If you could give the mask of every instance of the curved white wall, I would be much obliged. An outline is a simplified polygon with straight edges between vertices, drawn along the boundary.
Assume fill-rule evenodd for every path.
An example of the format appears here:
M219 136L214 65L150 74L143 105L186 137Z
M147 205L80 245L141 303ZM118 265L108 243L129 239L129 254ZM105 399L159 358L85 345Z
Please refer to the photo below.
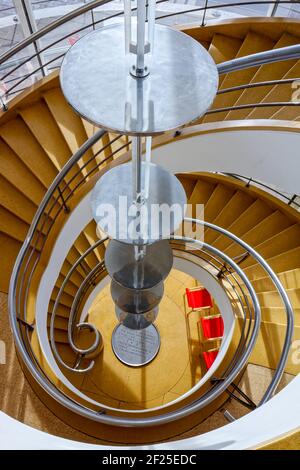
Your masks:
M94 404L99 404L79 391L64 375L58 366L50 345L48 336L47 321L48 306L54 286L64 260L69 250L81 231L92 218L90 207L91 192L86 195L72 212L68 218L57 238L54 246L47 266L42 276L36 298L36 327L40 345L44 356L57 378L67 387L79 396ZM219 353L213 365L209 370L195 386L191 390L172 402L175 403L185 398L190 395L204 384L210 378L221 363L225 355L230 344L234 328L234 324L235 320L231 304L225 292L219 283L215 281L212 275L199 266L188 260L178 258L174 260L174 267L191 275L209 289L218 304L224 320L224 336ZM86 307L82 315L83 319L95 296L104 286L106 282L104 278L95 289L88 298L86 303ZM152 409L161 409L170 405L168 404ZM132 410L131 413L139 413L142 411L136 411Z
M276 185L290 193L300 193L299 164L297 152L300 142L300 134L286 131L253 130L243 130L220 132L212 134L204 134L187 139L175 141L168 145L153 150L153 160L174 172L203 171L215 171L239 173ZM299 399L300 377L298 376L286 387L266 404L240 419L228 425L208 433L178 442L168 442L168 449L245 449L257 446L263 442L274 439L299 427L300 405ZM56 448L61 449L76 448L107 449L103 446L96 446L70 441L46 434L28 427L0 413L0 447L5 449ZM71 224L82 226L90 220L91 215L88 211L80 220L75 217ZM60 266L53 267L47 272L53 282L60 269ZM39 295L38 312L42 302L46 304L48 300ZM164 444L152 446L143 446L143 448L165 448ZM40 288L42 293L47 280L43 277ZM62 250L65 240L63 234L59 243ZM74 239L78 236L75 229Z
M145 449L204 450L235 450L255 448L261 444L277 438L299 428L300 404L299 396L300 382L300 374L286 387L267 403L236 421L208 433L178 441L169 441L164 444L146 445L135 447L131 445L125 449ZM17 421L0 412L0 449L35 449L39 450L48 449L72 449L111 450L111 447L82 443L65 439L36 430ZM117 449L120 447L112 447Z
M299 159L300 133L277 130L252 130L241 129L210 133L204 133L187 139L175 140L171 143L153 150L152 160L160 164L174 173L187 172L212 171L236 173L251 177L277 186L292 194L300 194Z

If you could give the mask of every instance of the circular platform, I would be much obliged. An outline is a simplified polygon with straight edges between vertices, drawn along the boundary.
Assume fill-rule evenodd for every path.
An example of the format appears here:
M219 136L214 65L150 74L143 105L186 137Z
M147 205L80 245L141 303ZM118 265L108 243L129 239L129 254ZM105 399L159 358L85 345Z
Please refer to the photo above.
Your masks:
M130 329L121 324L119 324L112 333L112 349L117 358L123 363L129 366L138 367L145 365L152 361L158 353L160 346L160 336L155 326L151 325L141 330L136 330Z
M91 197L91 207L93 216L100 229L111 238L127 243L144 244L163 239L169 239L171 234L175 232L182 222L185 212L186 196L183 186L175 176L163 168L152 163L142 163L142 181L148 178L149 193L141 209L140 223L136 224L137 208L133 203L132 184L132 162L116 166L104 174L94 187ZM148 176L144 175L147 170Z
M162 25L155 25L155 34L154 49L149 66L150 73L147 77L138 79L130 75L130 67L134 60L133 55L125 56L124 24L115 24L104 27L86 35L72 46L65 56L61 68L60 77L62 90L67 100L77 113L94 124L109 130L128 135L154 135L179 128L201 117L211 105L217 92L218 82L218 74L216 66L209 53L196 40L181 32Z
M169 240L160 240L154 243L148 244L141 247L142 256L138 257L139 251L135 245L120 242L116 240L110 240L105 251L105 266L108 273L112 279L121 285L130 289L148 289L163 281L167 276L172 268L173 262L173 255Z

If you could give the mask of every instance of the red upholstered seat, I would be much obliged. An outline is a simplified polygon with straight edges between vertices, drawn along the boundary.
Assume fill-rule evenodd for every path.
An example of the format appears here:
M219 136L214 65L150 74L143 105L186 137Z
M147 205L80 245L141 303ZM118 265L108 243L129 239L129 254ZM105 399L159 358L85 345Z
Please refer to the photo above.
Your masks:
M209 293L206 289L201 288L197 289L192 289L186 288L186 291L188 306L192 309L210 308L213 306L212 301L212 299Z
M201 323L204 337L207 339L218 338L223 336L224 332L224 325L223 320L221 316L218 316L214 317L209 317L205 318L205 317L201 318Z
M214 350L210 351L206 351L201 354L203 354L203 358L205 362L206 368L209 369L211 369L210 368L214 362L217 356L219 351L217 350Z

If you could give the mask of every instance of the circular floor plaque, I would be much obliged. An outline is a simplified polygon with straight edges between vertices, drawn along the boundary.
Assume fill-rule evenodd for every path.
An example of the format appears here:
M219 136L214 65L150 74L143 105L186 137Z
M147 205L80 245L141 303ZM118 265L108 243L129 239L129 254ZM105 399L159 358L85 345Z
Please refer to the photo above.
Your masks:
M119 324L114 330L112 336L112 346L114 353L119 360L125 364L130 366L137 367L145 365L152 361L158 353L160 346L160 336L155 326L153 325L141 330L133 330L128 328L121 324Z

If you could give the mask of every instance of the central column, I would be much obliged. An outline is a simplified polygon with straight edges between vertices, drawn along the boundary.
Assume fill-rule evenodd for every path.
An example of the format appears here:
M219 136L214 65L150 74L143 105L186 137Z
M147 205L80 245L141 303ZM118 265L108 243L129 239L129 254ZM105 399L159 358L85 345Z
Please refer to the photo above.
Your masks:
M135 17L129 0L124 0L125 24L111 24L86 35L74 44L65 56L60 73L61 86L66 99L78 114L94 124L115 133L130 136L132 144L132 158L130 162L112 167L100 177L91 194L91 209L100 233L105 233L110 239L105 255L105 265L111 280L111 293L119 323L112 336L112 343L115 354L124 363L133 366L147 364L158 353L160 341L159 333L155 325L164 291L164 281L172 267L173 258L169 241L173 233L181 226L185 211L186 197L184 189L175 175L151 161L151 137L168 132L172 132L201 117L208 109L216 94L218 83L218 72L210 55L197 41L177 30L155 23L155 0L138 0Z

